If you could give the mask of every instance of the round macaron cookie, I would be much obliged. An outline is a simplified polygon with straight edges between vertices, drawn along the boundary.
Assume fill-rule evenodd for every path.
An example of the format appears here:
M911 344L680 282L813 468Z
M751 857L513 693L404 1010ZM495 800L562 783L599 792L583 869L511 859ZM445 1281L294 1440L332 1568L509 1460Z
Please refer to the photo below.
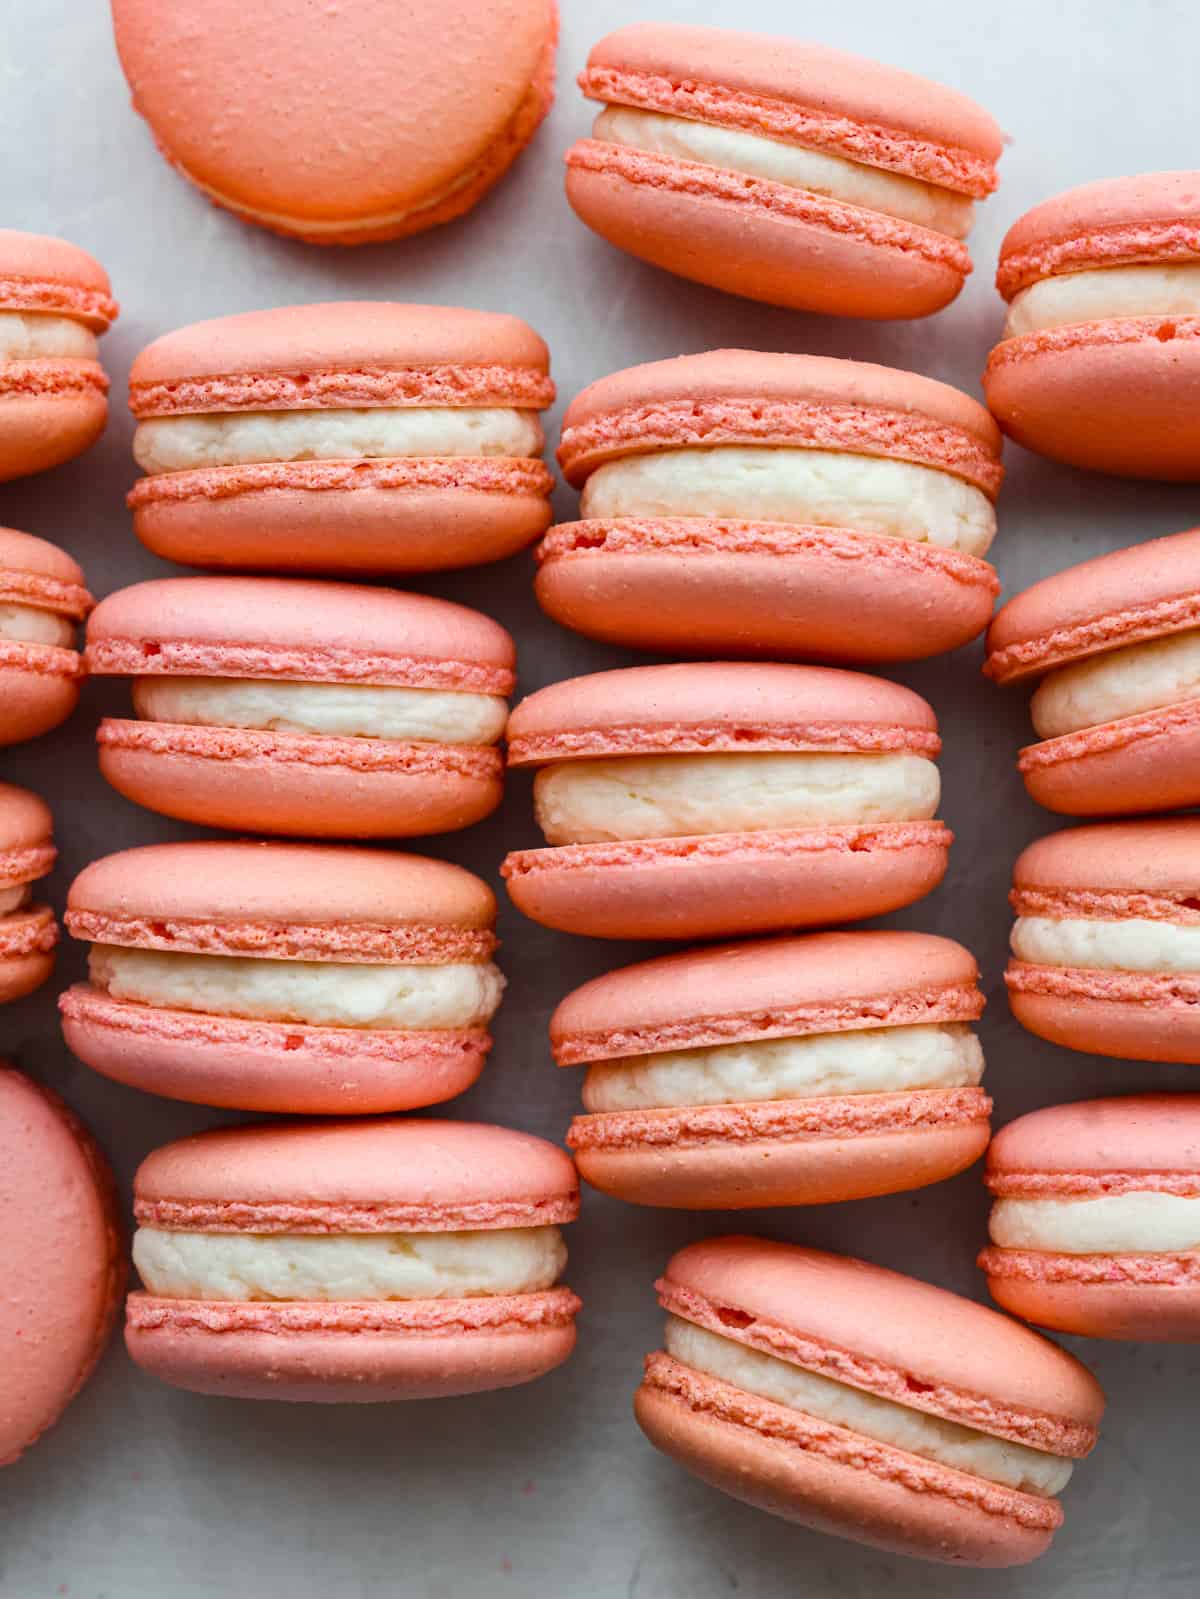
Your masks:
M788 1244L731 1236L689 1246L673 1256L656 1288L667 1317L664 1348L649 1356L635 1403L636 1418L652 1443L710 1484L752 1505L812 1528L901 1554L959 1565L1002 1567L1025 1563L1045 1552L1064 1516L1057 1496L1095 1441L1105 1398L1087 1368L1030 1329L954 1294L870 1264Z
M1176 171L1105 180L1068 191L1034 208L1011 226L1002 246L996 284L1010 307L1003 337L991 354L983 380L989 406L1005 432L1031 450L1075 466L1126 476L1196 482L1200 475L1200 171Z
M197 842L138 847L88 865L69 890L66 923L72 935L89 943L89 982L70 987L59 1000L67 1046L89 1066L122 1083L168 1097L221 1107L306 1114L357 1114L401 1110L442 1102L467 1089L479 1075L491 1045L488 1024L500 1001L504 980L493 963L495 900L486 883L453 864L400 853L332 846L243 842Z
M289 0L262 0L252 8L231 0L206 0L201 21L191 0L112 0L116 44L136 110L145 118L163 155L209 199L249 222L311 243L353 245L407 236L460 216L478 202L526 147L553 101L558 20L555 0L515 0L482 5L472 0L354 0L353 5L316 8Z
M991 1245L978 1257L994 1300L1005 1309L1039 1325L1079 1335L1113 1339L1195 1343L1200 1340L1200 1100L1189 1094L1160 1094L1076 1103L1038 1110L1007 1125L989 1147L986 1182L994 1197L989 1226Z
M608 642L675 653L878 662L920 658L962 645L985 628L1000 584L985 557L996 531L995 499L1002 479L999 430L983 407L953 388L921 376L870 364L813 356L724 350L634 367L592 384L566 412L559 456L568 480L581 491L580 521L552 528L540 546L536 591L543 608L564 625Z
M52 871L57 857L50 809L37 795L13 785L0 783L0 1005L23 998L45 982L53 970L59 930L51 906L33 902L33 885Z
M6 1353L0 1368L0 1466L11 1464L57 1420L94 1371L111 1333L125 1278L115 1185L103 1156L78 1119L53 1093L0 1063L0 1252L5 1290L0 1295L0 1344Z
M930 705L908 689L877 678L825 668L767 664L696 663L623 669L561 682L529 696L513 710L507 734L510 766L540 768L534 786L534 809L549 848L513 852L502 866L512 900L530 918L552 928L602 937L696 939L768 932L861 919L899 908L931 892L945 874L952 834L934 815L939 797L937 722Z
M0 228L0 482L54 467L79 455L98 439L107 421L108 379L99 361L97 339L117 317L119 307L111 295L108 276L98 262L78 247L56 238Z
M495 746L503 730L516 664L512 640L502 627L481 614L442 600L363 586L271 578L198 577L150 581L119 591L100 603L89 621L85 659L92 674L132 676L135 719L103 719L97 735L102 774L125 797L168 816L210 827L325 838L402 837L461 829L494 811L502 795L502 759Z
M631 1202L677 1208L723 1209L837 1202L912 1189L952 1176L976 1161L988 1145L991 1102L979 1085L985 1061L970 1025L984 1010L976 963L966 949L946 939L913 932L873 931L816 934L711 947L656 959L600 976L565 998L550 1020L550 1038L558 1065L587 1065L582 1097L587 1112L574 1120L568 1139L582 1177L594 1186Z
M578 1298L558 1281L567 1257L559 1227L579 1213L573 1164L559 1148L525 1133L465 1122L395 1119L245 1127L202 1134L161 1148L144 1161L135 1179L133 1259L144 1286L127 1300L126 1343L136 1363L178 1388L233 1397L340 1403L439 1397L510 1386L539 1377L565 1361L573 1349Z
M137 422L133 453L144 474L128 496L136 534L149 549L170 560L199 567L384 574L453 568L507 557L535 539L549 525L552 476L540 459L544 441L538 414L554 401L547 348L535 331L513 316L455 308L376 302L343 302L282 308L209 320L163 336L137 356L130 375L130 404Z
M1031 1032L1067 1047L1103 1056L1200 1065L1200 817L1083 826L1038 840L1024 851L1015 865L1011 902L1016 915L1006 979L1013 1015Z
M966 97L941 85L822 45L702 26L644 23L621 29L597 43L579 80L585 96L604 105L590 135L567 152L567 199L581 219L613 245L678 275L760 301L805 310L879 319L923 317L954 300L972 266L964 240L972 221L973 201L993 192L1004 137L991 117Z
M94 605L78 564L62 550L45 540L12 529L0 528L0 746L36 737L63 723L78 703L83 664L77 648L76 628Z

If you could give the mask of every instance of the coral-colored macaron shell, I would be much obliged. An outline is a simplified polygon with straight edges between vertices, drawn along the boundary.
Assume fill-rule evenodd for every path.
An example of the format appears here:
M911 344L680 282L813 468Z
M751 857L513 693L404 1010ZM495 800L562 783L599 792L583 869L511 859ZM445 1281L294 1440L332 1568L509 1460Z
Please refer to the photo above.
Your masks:
M988 1288L993 1300L1005 1311L1050 1330L1088 1337L1126 1341L1195 1343L1200 1332L1200 1286L1192 1282L1156 1283L1050 1280L988 1271ZM981 1261L988 1270L986 1254Z
M1200 1183L1200 1100L1184 1094L1148 1094L1078 1102L1044 1108L1012 1121L997 1134L988 1151L987 1172L989 1181L1022 1174L1041 1175L1131 1176L1153 1172L1194 1175Z
M73 316L99 333L105 331L117 314L108 275L98 261L85 251L63 239L0 228L0 285L6 280L52 285L56 292L57 314ZM18 289L15 299L23 306L26 297ZM5 305L5 294L0 286L0 306Z
M6 572L50 579L54 582L81 588L85 583L84 573L78 564L64 551L55 544L31 534L5 527L0 529L0 584ZM30 603L37 603L31 595ZM45 608L54 609L59 608L51 605Z
M1035 802L1058 814L1091 818L1163 812L1200 804L1200 722L1195 701L1190 701L1181 710L1168 708L1125 723L1112 723L1031 746L1021 753L1020 768L1027 791ZM1137 729L1137 736L1115 738L1116 733Z
M0 850L22 850L50 844L52 838L53 826L52 814L47 804L36 794L12 784L0 783Z
M1200 885L1200 819L1174 818L1095 825L1064 830L1035 841L1018 856L1013 875L1015 889L1074 890L1139 894L1194 893Z

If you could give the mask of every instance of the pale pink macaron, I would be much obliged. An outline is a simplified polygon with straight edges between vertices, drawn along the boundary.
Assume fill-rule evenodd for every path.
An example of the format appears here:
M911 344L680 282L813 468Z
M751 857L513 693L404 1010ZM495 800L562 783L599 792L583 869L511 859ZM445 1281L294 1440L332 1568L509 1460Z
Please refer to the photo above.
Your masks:
M720 1209L828 1203L913 1189L954 1175L976 1161L988 1145L991 1101L980 1086L984 1057L970 1025L984 1010L976 963L967 950L946 939L913 932L831 932L710 947L645 962L600 976L564 998L550 1019L550 1039L557 1064L588 1066L582 1097L587 1111L573 1121L568 1138L582 1176L595 1187L635 1203L681 1208Z
M98 439L106 424L108 380L99 360L97 340L119 315L106 272L95 259L77 246L53 237L0 229L0 482L54 467L79 455Z
M115 1187L104 1157L81 1123L57 1096L16 1071L0 1063L0 1264L4 1285L0 1300L0 1466L11 1464L57 1420L94 1371L108 1341L124 1285L125 1273Z
M1083 826L1038 840L1024 851L1015 864L1011 902L1016 915L1006 979L1013 1015L1030 1031L1066 1047L1104 1056L1200 1065L1200 817Z
M1002 341L992 351L983 380L989 406L1006 433L1027 448L1072 465L1125 476L1200 482L1200 171L1175 171L1104 180L1070 190L1034 208L1011 227L1002 244L996 285L1010 306Z
M993 118L963 95L908 73L811 42L690 25L642 23L613 32L594 47L579 81L585 95L604 107L591 132L567 152L567 198L582 220L617 247L686 278L768 303L847 316L907 319L927 315L954 300L972 266L964 240L972 221L973 201L992 193L1004 139Z
M1035 1111L1005 1126L989 1148L986 1181L994 1197L989 1226L992 1243L978 1258L994 1300L1008 1311L1050 1329L1099 1338L1191 1343L1200 1342L1200 1101L1192 1094L1154 1094L1068 1104Z
M558 1281L567 1257L559 1228L578 1214L577 1180L571 1161L558 1147L524 1133L467 1122L397 1119L246 1127L203 1134L160 1148L144 1161L135 1179L133 1256L144 1287L127 1300L126 1344L138 1365L176 1387L233 1397L338 1403L441 1397L510 1386L541 1376L566 1360L574 1346L578 1298Z
M145 118L163 155L211 200L247 221L312 243L351 245L405 236L450 220L473 208L527 145L552 104L558 23L556 0L404 0L355 0L349 6L295 4L293 0L205 0L201 18L190 0L112 0L116 43L136 110Z
M102 775L125 797L171 817L217 828L324 838L402 837L461 829L494 811L502 795L502 760L497 748L514 679L515 652L508 632L484 615L442 600L363 586L271 578L200 577L151 581L116 592L100 604L89 621L85 661L90 673L132 677L136 719L103 719L97 735Z
M33 900L33 885L52 871L58 855L53 840L53 823L50 809L39 796L13 785L0 782L0 1005L23 998L44 983L53 970L59 933L52 907Z
M577 631L617 644L674 653L879 662L920 658L959 646L980 632L990 618L999 583L985 556L997 529L994 504L1002 479L1000 431L981 405L953 388L918 375L864 363L813 356L722 350L634 367L591 384L568 407L558 454L568 480L582 492L579 521L552 528L538 549L537 597L548 614Z
M635 1416L652 1443L704 1480L747 1503L811 1528L900 1554L963 1566L1000 1567L1023 1564L1045 1552L1064 1517L1057 1495L1096 1439L1105 1396L1086 1368L1052 1343L1006 1317L941 1289L861 1261L762 1239L727 1237L687 1246L673 1257L657 1287L667 1318L664 1348L650 1355L635 1401Z
M136 534L154 553L188 566L380 575L451 568L501 559L529 544L549 525L552 477L540 458L544 441L538 413L554 401L548 350L539 335L516 317L489 312L383 301L290 306L214 319L167 333L141 352L130 371L130 405L137 422L133 448L144 474L128 496Z
M877 678L819 667L721 662L632 668L577 678L540 690L514 708L507 733L510 766L540 768L534 786L535 812L549 848L513 852L501 867L513 902L530 918L556 929L602 937L696 939L768 932L854 920L901 908L931 891L945 874L952 834L934 815L939 797L937 722L930 705L908 689Z
M78 625L94 606L80 566L54 543L8 528L0 528L0 745L14 744L40 735L63 723L77 703L84 665L76 647Z
M985 672L1000 684L1043 676L1031 702L1032 717L1042 741L1021 751L1019 767L1030 796L1049 809L1072 815L1111 815L1175 809L1200 804L1200 528L1109 553L1045 579L1004 605L990 628Z

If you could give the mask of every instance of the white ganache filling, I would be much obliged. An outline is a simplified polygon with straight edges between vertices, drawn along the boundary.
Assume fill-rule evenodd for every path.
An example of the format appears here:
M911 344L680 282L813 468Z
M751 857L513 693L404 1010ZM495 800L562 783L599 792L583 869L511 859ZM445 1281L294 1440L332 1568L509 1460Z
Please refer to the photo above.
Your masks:
M997 525L994 505L980 489L951 473L888 457L797 447L758 445L722 445L683 448L626 457L600 465L587 479L580 498L583 519L655 517L720 517L819 526L922 542L982 558L994 539Z
M3 602L0 606L0 638L21 642L73 649L76 643L76 628L71 619L47 610L23 604Z
M972 1086L981 1081L985 1062L979 1040L965 1022L879 1028L745 1041L622 1058L590 1064L582 1090L586 1110L596 1112L786 1100Z
M484 1025L498 1009L505 979L492 963L409 964L377 965L187 954L96 944L88 953L91 983L117 1001L245 1019L369 1029L457 1029Z
M1146 1190L1088 1198L1052 1199L999 1198L993 1206L989 1222L990 1238L998 1247L1069 1254L1182 1252L1200 1249L1200 1198Z
M32 897L32 888L30 884L24 883L0 888L0 916L7 915L20 911L30 904Z
M535 817L550 844L605 842L837 824L925 819L934 816L940 796L940 779L935 763L912 753L795 752L627 756L565 762L540 771L534 783Z
M69 316L24 310L2 310L0 314L0 360L24 360L48 358L98 359L97 338L85 324Z
M1031 715L1039 736L1048 739L1200 697L1200 629L1191 629L1168 636L1125 646L1062 667L1049 673L1031 698Z
M971 198L920 180L835 155L743 130L612 104L599 113L591 130L595 139L771 181L884 214L960 239L967 235L974 215Z
M557 1226L450 1232L310 1235L219 1234L140 1228L133 1239L133 1259L146 1290L159 1297L219 1301L313 1301L336 1302L458 1298L535 1292L553 1286L566 1264L566 1249Z
M1011 937L1011 950L1020 960L1034 964L1133 972L1182 973L1200 972L1200 926L1133 917L1111 922L1097 919L1021 916L1015 922Z
M926 1413L808 1371L785 1360L765 1354L673 1316L668 1316L665 1337L666 1351L686 1365L750 1393L876 1441L952 1468L1032 1495L1056 1496L1068 1483L1073 1467L1069 1460Z
M1046 277L1020 291L1011 302L1004 332L1006 339L1068 325L1111 319L1148 316L1200 316L1200 263L1188 262L1153 265L1120 265Z

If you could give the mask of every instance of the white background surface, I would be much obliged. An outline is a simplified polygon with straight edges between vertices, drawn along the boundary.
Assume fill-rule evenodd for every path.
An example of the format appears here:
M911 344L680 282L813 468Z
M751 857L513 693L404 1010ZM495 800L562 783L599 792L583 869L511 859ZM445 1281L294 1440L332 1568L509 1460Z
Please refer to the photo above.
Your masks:
M128 104L102 0L5 0L0 67L0 225L61 234L96 253L110 271L123 316L103 345L115 403L107 436L85 459L0 490L0 521L57 539L82 561L96 595L166 570L134 541L122 500L134 474L123 394L130 359L152 337L194 319L277 304L356 296L453 303L518 312L549 339L562 403L593 378L635 362L727 344L867 358L916 369L978 393L978 376L1002 318L990 279L1003 229L1035 202L1081 180L1196 163L1198 14L1190 0L858 1L741 0L737 5L566 0L557 108L515 170L467 219L411 241L347 252L286 243L215 210L167 169ZM474 1399L334 1410L206 1399L165 1389L130 1366L119 1343L70 1413L24 1462L0 1476L0 1591L6 1599L188 1599L202 1595L350 1599L495 1595L713 1599L725 1595L1055 1596L1059 1599L1179 1599L1197 1593L1196 1430L1200 1351L1075 1342L1111 1395L1102 1442L1066 1492L1067 1522L1048 1557L1021 1572L971 1574L895 1560L791 1527L731 1502L688 1476L645 1444L629 1413L642 1357L659 1339L652 1281L671 1251L689 1239L741 1228L863 1255L984 1299L973 1257L984 1238L986 1201L977 1171L917 1194L818 1210L715 1216L654 1213L587 1194L567 1278L585 1299L576 1358L541 1384ZM888 326L822 320L749 304L665 276L617 253L577 223L561 196L561 153L591 122L572 80L597 36L645 15L796 32L944 80L982 101L1012 135L998 194L984 206L970 245L978 268L959 302L929 322ZM1043 1104L1110 1091L1193 1086L1188 1070L1107 1062L1057 1049L1028 1037L1009 1019L1002 986L1010 863L1023 843L1057 824L1025 799L1012 759L1029 732L1023 699L984 682L979 647L897 674L933 700L944 729L945 817L958 836L946 885L894 922L959 937L980 957L991 1002L982 1028L1000 1121ZM485 1078L451 1113L508 1123L560 1140L578 1101L578 1075L551 1066L544 1025L558 997L586 978L650 951L552 935L503 907L503 963L512 983ZM1196 523L1196 491L1111 481L1043 463L1010 446L996 560L1008 594L1083 557ZM111 794L95 772L91 734L99 713L126 714L126 685L96 682L67 728L0 757L0 774L40 790L55 807L62 855L51 898L94 856L191 833ZM52 986L0 1015L0 1050L64 1093L87 1117L113 1156L124 1186L151 1147L221 1118L105 1083L69 1057L59 1041ZM424 586L491 611L518 636L522 689L633 658L566 635L536 611L527 556ZM506 848L536 844L525 778L490 822L429 847L491 878ZM57 987L80 975L82 952L66 948ZM574 495L560 489L558 516L574 515Z

